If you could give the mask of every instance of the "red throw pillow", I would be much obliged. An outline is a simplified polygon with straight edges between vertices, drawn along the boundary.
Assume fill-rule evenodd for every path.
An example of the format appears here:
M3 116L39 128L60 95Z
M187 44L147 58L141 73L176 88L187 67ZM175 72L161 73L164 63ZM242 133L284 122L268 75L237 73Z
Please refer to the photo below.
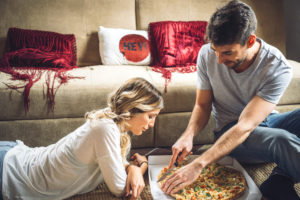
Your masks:
M76 51L76 42L74 34L62 34L53 32L45 31L33 30L29 30L17 28L10 28L7 35L8 47L8 52L11 52L26 48L37 49L43 52L47 52L56 53L56 57L57 56L63 55L63 57L67 56L70 58L68 64L72 66L76 66L76 58L77 60ZM32 63L37 63L33 58ZM31 64L27 62L26 64Z
M206 29L207 21L190 21L186 22L180 21L163 21L161 22L155 22L149 24L149 34L151 57L151 66L170 67L175 67L195 65L196 63L198 52L204 43L204 37Z
M7 35L8 50L0 61L0 71L11 75L13 80L22 80L26 82L24 86L20 86L12 84L5 84L12 89L17 89L24 88L23 94L24 98L25 114L29 110L30 100L29 96L30 90L34 83L40 80L42 73L46 72L47 74L46 82L47 88L47 102L49 103L49 107L53 111L55 103L54 99L57 91L60 86L68 82L68 80L75 78L84 78L82 77L75 77L66 73L67 71L77 67L76 64L76 42L74 34L62 34L53 32L33 30L27 30L16 28L10 28ZM55 85L55 80L59 80L59 84ZM23 71L17 70L21 68L27 69ZM53 71L54 76L50 76Z
M69 64L73 61L71 61L71 57L67 54L63 53L49 52L45 52L38 49L28 48L23 48L18 50L6 53L5 58L7 65L15 67L24 67L53 68L61 68L70 69L75 68Z

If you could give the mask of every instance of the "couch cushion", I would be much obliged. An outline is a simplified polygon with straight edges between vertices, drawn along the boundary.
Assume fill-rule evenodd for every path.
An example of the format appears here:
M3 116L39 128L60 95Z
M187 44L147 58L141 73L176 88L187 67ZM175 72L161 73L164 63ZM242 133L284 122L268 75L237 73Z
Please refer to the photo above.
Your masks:
M80 126L85 123L85 119L82 117L80 118L68 118L52 119L30 120L16 120L12 122L10 121L0 121L1 132L0 140L4 140L11 141L20 140L24 142L24 144L34 147L37 146L46 146L54 143L69 133L70 133L76 129ZM134 148L149 147L153 146L154 142L154 128L150 128L144 133L140 136L131 136L132 146Z
M165 86L165 80L160 73L154 72L149 67L143 66L100 66L84 67L75 69L69 72L72 75L86 77L83 79L76 79L70 80L67 84L63 84L56 93L54 112L49 112L47 108L47 103L43 91L46 87L44 85L46 76L44 75L41 80L34 84L30 91L30 107L27 115L25 115L23 103L23 98L22 93L8 89L4 83L23 84L18 81L11 82L9 75L0 72L0 109L1 111L0 120L33 119L58 118L70 117L69 118L83 117L85 113L94 109L102 108L106 106L107 95L131 77L143 77L152 83L162 91L165 101L165 109L161 112L180 112L191 111L194 105L196 85L196 73L183 74L179 73L174 73L172 81L169 83L167 93L163 93Z
M173 73L171 82L169 83L167 92L164 92L165 86L165 80L160 73L154 72L150 67L144 66L106 66L98 65L100 66L83 67L70 71L70 75L86 77L83 79L74 79L65 84L60 87L56 94L54 112L48 111L47 104L43 93L45 76L32 87L30 93L30 97L31 101L29 111L25 116L22 93L8 89L4 83L12 83L9 75L0 72L0 109L1 111L0 120L34 119L59 118L70 118L83 117L85 113L94 109L102 108L106 106L107 95L131 77L143 77L155 85L158 89L162 91L165 103L165 107L161 113L191 112L194 106L196 91L196 73ZM293 67L293 78L281 100L279 105L300 104L300 93L296 92L300 87L300 63L294 61L290 61ZM18 81L14 81L13 84L23 84Z
M168 113L160 114L157 119L156 121L155 130L155 146L172 146L177 140L185 130L188 124L191 114L191 112L181 112L179 113ZM213 131L215 126L215 121L214 121L212 116L211 116L209 121L205 128L199 133L198 133L194 139L194 144L209 144L213 143L215 138L214 137Z
M279 105L300 104L300 92L298 92L300 88L300 63L292 60L288 60L292 67L293 73L293 78L278 104Z
M19 140L23 141L27 145L33 147L42 146L46 146L52 144L56 142L67 134L73 131L80 126L85 122L85 118L63 118L61 119L53 119L31 120L24 120L4 121L0 121L1 132L0 136L0 140L12 141Z

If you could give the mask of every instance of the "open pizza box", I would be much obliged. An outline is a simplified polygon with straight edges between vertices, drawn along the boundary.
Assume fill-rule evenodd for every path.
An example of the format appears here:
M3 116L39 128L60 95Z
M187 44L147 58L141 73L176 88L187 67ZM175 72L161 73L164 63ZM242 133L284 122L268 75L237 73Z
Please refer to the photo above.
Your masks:
M159 187L158 183L157 182L157 178L160 172L164 167L168 165L171 157L171 155L152 155L154 156L149 156L148 160L149 164L148 170L149 180L150 187L153 199L156 200L174 200L174 198L170 196L165 194ZM243 167L233 158L228 156L220 160L218 163L225 166L231 167L243 173L247 183L247 187L243 195L237 200L256 200L261 199L262 196L259 190L254 182ZM197 157L197 155L192 155L192 157Z

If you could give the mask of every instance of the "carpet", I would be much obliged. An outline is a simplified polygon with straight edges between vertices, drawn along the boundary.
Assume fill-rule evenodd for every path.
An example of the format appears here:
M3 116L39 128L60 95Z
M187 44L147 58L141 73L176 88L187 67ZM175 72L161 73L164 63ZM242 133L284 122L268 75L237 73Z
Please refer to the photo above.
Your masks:
M67 199L68 200L121 200L130 199L128 198L122 197L124 198L118 198L112 195L109 190L105 183L102 183L98 185L98 187L93 191L88 193L76 195L72 197ZM143 191L140 196L137 200L151 200L153 199L151 194L150 187L150 186L147 179L148 175L146 173L145 175L145 183L146 185Z

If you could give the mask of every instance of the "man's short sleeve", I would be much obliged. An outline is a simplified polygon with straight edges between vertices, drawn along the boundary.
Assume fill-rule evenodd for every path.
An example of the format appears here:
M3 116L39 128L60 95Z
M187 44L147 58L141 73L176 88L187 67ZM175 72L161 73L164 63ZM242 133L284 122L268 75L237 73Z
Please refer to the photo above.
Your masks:
M262 87L258 92L257 95L264 99L265 100L272 103L277 104L289 84L291 80L292 74L292 70L290 66L285 62L280 62L280 67L276 68L276 69L268 79L266 79Z
M205 44L200 50L198 54L197 63L197 88L203 90L210 90L211 88L210 80L209 80L207 72L207 68L206 64L208 64L204 61L204 57L207 56L207 47Z

